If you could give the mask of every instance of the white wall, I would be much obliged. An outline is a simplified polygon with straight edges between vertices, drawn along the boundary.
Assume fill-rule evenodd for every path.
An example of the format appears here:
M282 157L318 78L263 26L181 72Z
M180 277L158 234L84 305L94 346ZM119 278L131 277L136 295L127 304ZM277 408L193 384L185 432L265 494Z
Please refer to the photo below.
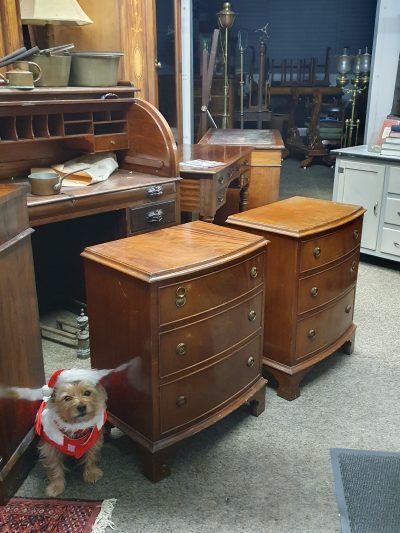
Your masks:
M367 121L364 140L364 144L370 144L374 142L380 128L382 122L391 111L400 52L400 0L378 0L375 27L374 44L372 56L372 63L367 110Z

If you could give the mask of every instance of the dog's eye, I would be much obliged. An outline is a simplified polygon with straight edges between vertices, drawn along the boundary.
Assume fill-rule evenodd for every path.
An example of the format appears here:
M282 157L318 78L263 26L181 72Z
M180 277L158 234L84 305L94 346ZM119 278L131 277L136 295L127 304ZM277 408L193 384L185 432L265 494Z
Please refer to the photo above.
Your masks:
M64 401L68 402L72 400L72 397L70 396L65 396L64 399Z
M91 391L90 390L86 390L84 393L84 396L90 396L91 395Z

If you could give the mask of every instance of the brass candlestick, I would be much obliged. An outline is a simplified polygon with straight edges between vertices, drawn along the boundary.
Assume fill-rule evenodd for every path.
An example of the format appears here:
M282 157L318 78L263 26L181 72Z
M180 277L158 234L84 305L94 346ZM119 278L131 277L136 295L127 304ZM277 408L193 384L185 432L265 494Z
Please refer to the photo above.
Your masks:
M225 2L223 6L222 10L217 13L219 24L221 28L225 29L225 45L223 45L224 67L224 108L222 126L223 128L227 128L228 116L228 48L228 31L233 25L236 15L236 13L232 11L230 2Z

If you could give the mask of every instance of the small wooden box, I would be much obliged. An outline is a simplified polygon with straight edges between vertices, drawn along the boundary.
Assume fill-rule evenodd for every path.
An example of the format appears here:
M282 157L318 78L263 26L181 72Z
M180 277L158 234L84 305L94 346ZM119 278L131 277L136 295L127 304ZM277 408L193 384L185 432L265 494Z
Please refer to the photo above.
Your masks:
M357 277L363 215L365 211L362 207L311 198L295 197L230 216L226 221L229 226L262 236L270 241L265 272L266 285L263 364L266 371L272 374L278 382L278 394L289 401L297 398L300 393L299 385L306 372L315 364L343 346L352 353L356 327L353 322L353 311Z
M262 376L262 338L264 303L264 266L266 241L261 237L198 221L87 248L84 252L88 311L90 326L92 365L97 368L111 368L129 362L128 371L114 374L108 386L110 420L138 444L143 452L146 475L154 482L169 474L165 451L172 445L214 423L247 401L251 401L253 415L263 412L266 380Z

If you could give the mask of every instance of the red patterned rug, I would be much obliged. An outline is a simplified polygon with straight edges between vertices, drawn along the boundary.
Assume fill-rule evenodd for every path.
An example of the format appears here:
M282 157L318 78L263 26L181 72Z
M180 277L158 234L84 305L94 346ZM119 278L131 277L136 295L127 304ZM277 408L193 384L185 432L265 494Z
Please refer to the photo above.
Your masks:
M92 501L46 499L34 499L12 498L6 506L0 508L0 533L103 533L108 526L112 527L111 516L116 500Z

